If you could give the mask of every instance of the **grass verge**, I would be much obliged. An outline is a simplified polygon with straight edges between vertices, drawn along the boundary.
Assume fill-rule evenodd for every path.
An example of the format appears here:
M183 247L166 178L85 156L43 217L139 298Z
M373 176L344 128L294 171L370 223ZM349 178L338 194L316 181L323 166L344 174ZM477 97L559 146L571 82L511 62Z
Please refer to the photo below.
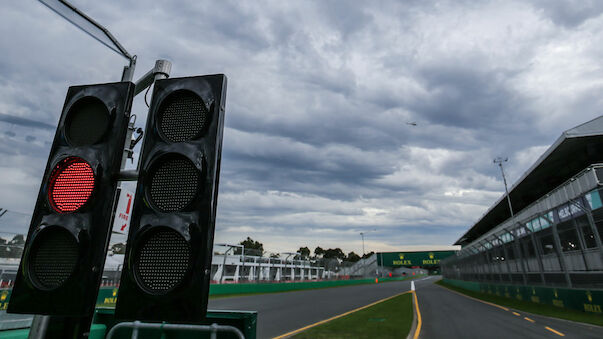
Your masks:
M436 284L457 292L482 300L517 310L545 316L592 324L600 326L603 326L603 316L584 312L535 303L527 301L521 301L500 296L492 295L480 292L471 291L447 284L440 280L435 283Z
M413 312L412 293L406 293L372 306L308 329L292 337L297 339L324 338L334 339L339 338L406 338L412 326Z

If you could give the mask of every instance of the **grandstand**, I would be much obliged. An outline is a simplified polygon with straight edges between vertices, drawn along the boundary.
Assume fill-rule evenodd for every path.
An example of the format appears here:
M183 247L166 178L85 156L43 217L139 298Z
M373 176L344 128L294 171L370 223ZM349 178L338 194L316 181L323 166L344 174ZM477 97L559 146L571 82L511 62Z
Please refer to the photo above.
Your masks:
M601 240L603 233L603 116L563 132L554 143L509 190L509 195L515 215L511 214L504 195L466 232L454 244L463 246L460 252L442 262L442 272L445 278L480 282L574 288L590 288L603 287L603 246Z

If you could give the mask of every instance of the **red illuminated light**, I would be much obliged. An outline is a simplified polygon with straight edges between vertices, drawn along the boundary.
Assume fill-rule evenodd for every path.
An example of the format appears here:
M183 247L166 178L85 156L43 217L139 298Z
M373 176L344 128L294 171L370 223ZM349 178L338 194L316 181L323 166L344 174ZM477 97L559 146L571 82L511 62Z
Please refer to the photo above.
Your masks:
M77 211L80 208L88 201L94 189L94 174L91 165L79 157L70 157L63 160L55 166L50 178L48 193L49 197L49 201L54 210L60 213L65 213Z

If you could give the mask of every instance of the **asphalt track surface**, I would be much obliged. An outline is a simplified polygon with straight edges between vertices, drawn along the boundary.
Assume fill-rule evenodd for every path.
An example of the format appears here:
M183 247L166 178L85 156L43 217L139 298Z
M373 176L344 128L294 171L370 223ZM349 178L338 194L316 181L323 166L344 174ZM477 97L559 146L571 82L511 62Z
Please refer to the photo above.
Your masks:
M417 296L423 323L419 338L425 339L434 338L570 338L603 338L603 327L578 323L530 314L510 309L506 310L496 306L475 300L454 292L438 285L432 284L438 279L431 279L429 283L420 285L417 289Z
M366 305L384 298L410 290L410 281L382 283L299 291L213 299L209 300L209 309L222 310L258 310L257 327L257 338L272 338L314 323Z
M442 338L597 338L603 338L603 327L573 322L529 314L511 309L507 310L459 294L434 284L438 277L428 277L415 280L419 307L422 317L422 325L419 338L423 339ZM363 306L384 298L410 290L410 281L404 281L323 289L216 299L210 300L210 309L239 310L258 310L257 334L259 338L272 338Z
M511 309L507 310L468 297L434 284L440 278L434 277L415 279L417 297L422 319L422 324L419 339L446 338L562 338L556 332L563 334L563 338L603 338L603 327L573 322L529 314ZM236 310L258 310L257 334L259 338L272 338L358 308L382 299L410 290L410 281L402 281L311 290L215 299L210 299L209 309ZM32 317L19 315L6 315L3 310L0 314L0 319L8 322L27 321Z

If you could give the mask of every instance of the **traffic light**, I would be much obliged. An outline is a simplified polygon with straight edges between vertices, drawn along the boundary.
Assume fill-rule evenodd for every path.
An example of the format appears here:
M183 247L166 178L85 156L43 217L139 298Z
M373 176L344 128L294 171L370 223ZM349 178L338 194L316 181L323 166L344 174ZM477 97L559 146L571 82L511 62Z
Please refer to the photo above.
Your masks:
M146 136L142 147L138 181L132 213L124 264L115 313L117 319L190 323L201 322L206 314L210 275L221 154L226 86L226 78L223 74L192 77L164 79L156 81L145 132Z
M126 134L134 91L134 84L127 82L80 86L69 88L44 174L8 309L9 313L43 314L61 316L90 316L94 310L108 243L113 204Z

